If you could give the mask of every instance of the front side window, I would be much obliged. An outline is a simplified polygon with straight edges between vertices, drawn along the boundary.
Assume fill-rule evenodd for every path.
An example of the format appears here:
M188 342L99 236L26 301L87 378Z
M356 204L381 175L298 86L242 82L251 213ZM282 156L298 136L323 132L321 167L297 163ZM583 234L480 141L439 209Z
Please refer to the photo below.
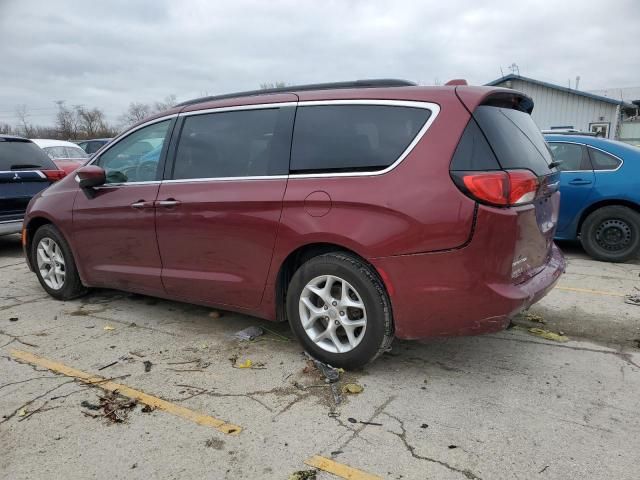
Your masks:
M96 163L105 170L107 183L122 183L148 181L155 181L158 177L158 168L162 150L172 121L166 120L139 129L118 142L100 156Z
M561 162L556 168L561 171L576 171L591 170L589 159L584 146L575 143L551 142L549 144L549 148L552 154L554 161Z
M177 148L172 179L183 179L241 177L282 175L287 173L294 108L271 108L267 109L245 110L193 115L185 118Z
M615 170L620 166L621 162L618 158L599 150L593 148L589 148L590 155L592 160L594 170Z
M425 124L431 114L430 110L421 108L379 105L321 105L299 107L296 117L291 157L291 173L305 173L353 171L372 171L381 170L393 164L407 148Z

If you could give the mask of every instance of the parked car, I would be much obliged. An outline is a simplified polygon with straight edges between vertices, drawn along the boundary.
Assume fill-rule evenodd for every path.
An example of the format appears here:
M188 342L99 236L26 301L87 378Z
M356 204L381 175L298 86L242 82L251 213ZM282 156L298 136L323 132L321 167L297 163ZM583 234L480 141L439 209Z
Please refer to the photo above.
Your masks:
M30 140L16 136L0 135L0 235L19 233L22 228L25 211L30 200L36 194L64 176L64 172L59 170L47 155Z
M309 354L333 365L347 367L360 366L388 349L394 336L405 339L495 332L507 326L511 317L544 297L564 271L565 261L553 241L559 205L558 175L542 135L529 116L534 103L525 95L504 88L463 86L419 87L408 82L380 80L293 87L197 99L149 118L116 138L75 174L37 196L29 206L24 235L25 253L43 288L53 297L65 300L84 294L90 287L112 288L238 311L271 320L287 320Z
M68 174L72 172L85 163L89 157L86 152L75 144L71 142L57 140L41 139L33 139L32 141L41 147L60 169L65 171Z
M87 154L91 156L99 150L110 141L113 139L109 138L101 138L99 139L93 139L77 142L77 145L83 149Z
M575 135L546 135L546 139L555 160L559 162L562 199L556 237L560 240L579 240L588 254L598 260L613 262L623 262L640 255L640 149L625 143L594 137Z

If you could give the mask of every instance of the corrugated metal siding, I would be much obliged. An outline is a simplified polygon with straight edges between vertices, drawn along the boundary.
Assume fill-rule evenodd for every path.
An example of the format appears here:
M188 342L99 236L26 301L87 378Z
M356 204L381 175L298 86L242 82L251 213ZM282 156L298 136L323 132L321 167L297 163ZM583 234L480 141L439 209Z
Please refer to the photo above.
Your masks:
M609 138L614 138L617 119L617 106L612 104L572 94L521 80L511 80L511 87L528 95L534 100L534 108L532 117L541 130L551 129L552 127L567 126L583 131L589 131L589 123L609 123ZM499 86L507 86L503 84Z

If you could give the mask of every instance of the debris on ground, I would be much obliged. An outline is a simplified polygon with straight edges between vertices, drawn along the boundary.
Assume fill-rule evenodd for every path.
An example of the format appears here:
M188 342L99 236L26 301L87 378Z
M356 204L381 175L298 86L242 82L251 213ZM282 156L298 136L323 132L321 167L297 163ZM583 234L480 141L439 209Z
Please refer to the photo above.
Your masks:
M301 470L293 473L289 476L288 480L316 480L317 476L317 471L315 470Z
M146 413L150 413L154 411L155 409L155 408L149 405L144 405L141 410L141 412Z
M81 406L90 410L99 410L101 409L101 405L95 404L93 404L88 401L85 400L81 402Z
M633 341L636 345L637 348L640 348L640 338L636 339L633 340Z
M106 369L117 364L118 362L118 360L117 360L113 362L104 366L99 368L98 370L101 371Z
M23 417L28 413L26 409L27 408L22 408L18 411L17 415L20 417Z
M140 358L146 357L145 356L145 355L137 351L130 351L129 353L132 355L136 356Z
M348 383L343 385L342 389L342 393L345 394L358 394L363 392L365 388L358 384L352 383Z
M376 426L382 426L382 423L366 421L359 421L354 418L350 417L347 420L351 423L358 423L363 425Z
M624 298L625 303L637 306L640 306L640 297L639 293L634 295L626 295Z
M428 428L428 424L424 423L419 427L423 429L424 429Z
M342 397L338 388L337 383L330 383L333 397L334 401L334 403L336 406L342 403Z
M209 313L209 317L212 318L217 319L222 317L222 313L218 311L213 311Z
M103 327L103 330L108 331L116 330L114 329L116 328L110 325L107 325Z
M225 444L223 440L215 438L211 438L207 440L206 439L205 446L209 448L213 448L217 450L222 450Z
M100 403L100 407L104 413L101 416L109 420L114 423L121 423L127 420L129 411L133 409L137 405L137 401L120 395L116 391L104 393L106 394L99 397Z
M449 445L448 448L451 449L456 449L457 447L458 446L451 444L453 445Z
M570 339L562 334L563 332L556 333L545 329L537 328L529 328L528 331L530 333L545 339L560 342L566 342Z
M20 319L17 317L10 317L9 320L11 322L16 322Z
M233 356L229 358L230 361L233 368L244 369L266 369L265 364L261 362L254 362L248 358L244 362L238 363L238 358L239 358L238 354L234 354Z
M242 341L251 341L258 337L262 336L264 334L264 330L260 327L256 326L250 326L233 334L233 338L234 337Z
M333 383L337 382L340 378L340 373L344 372L344 370L335 368L325 363L313 358L305 352L305 354L315 367L325 378L325 383ZM310 370L310 365L307 361L307 365L303 371L308 374Z
M270 329L265 327L260 327L264 330L268 332L282 340L287 342L291 340L290 338L286 336L276 332Z
M147 360L146 360L143 362L144 366L144 371L148 373L149 371L150 373L153 364L151 361Z
M522 318L529 321L544 324L546 324L546 320L540 315L528 312L526 312L522 314Z

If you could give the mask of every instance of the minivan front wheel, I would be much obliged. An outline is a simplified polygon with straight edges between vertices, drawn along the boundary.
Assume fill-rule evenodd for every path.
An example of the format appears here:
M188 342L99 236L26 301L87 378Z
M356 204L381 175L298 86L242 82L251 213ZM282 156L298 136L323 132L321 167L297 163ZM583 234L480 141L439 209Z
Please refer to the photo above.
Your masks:
M69 300L85 294L88 290L82 284L69 246L59 230L50 223L39 228L36 232L31 243L31 262L41 285L49 295L60 300Z
M615 205L616 206L606 206L594 211L585 219L580 232L580 239L584 249L589 255L598 260L612 262L624 262L640 254L640 214L628 207Z
M342 252L337 252L317 256L306 262L294 273L287 294L287 317L296 336L312 356L335 367L356 368L374 359L388 348L393 338L392 320L388 297L383 286L371 268L356 257Z

